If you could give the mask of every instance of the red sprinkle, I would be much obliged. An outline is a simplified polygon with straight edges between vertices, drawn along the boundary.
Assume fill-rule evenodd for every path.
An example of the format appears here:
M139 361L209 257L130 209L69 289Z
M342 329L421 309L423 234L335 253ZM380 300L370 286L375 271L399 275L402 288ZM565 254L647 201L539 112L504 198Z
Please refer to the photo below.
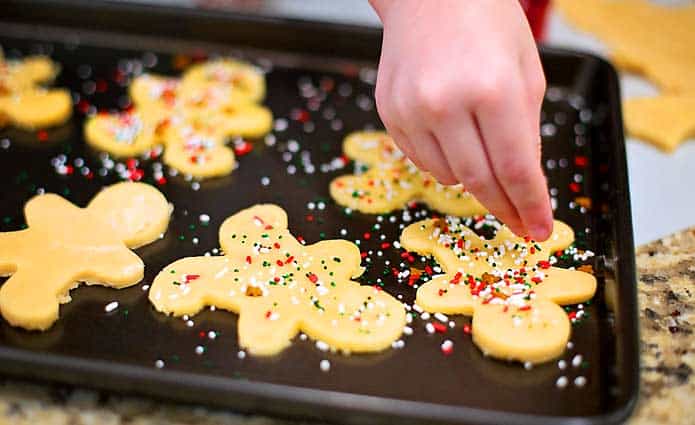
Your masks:
M463 332L468 335L472 334L472 329L470 325L468 324L467 324L463 326Z
M37 133L37 138L40 142L44 142L48 140L48 132L44 130L39 130Z
M308 276L307 276L312 283L316 283L318 281L318 277L317 275L313 273L309 273Z
M445 333L447 330L447 326L441 323L436 322L432 324L434 328L437 333Z
M461 272L457 272L451 280L450 283L455 284L459 284L462 277L462 273Z
M253 145L250 143L246 141L242 141L234 144L234 151L235 155L240 156L246 155L246 154L250 153L253 149Z
M546 261L542 260L538 262L538 266L542 269L546 269L550 268L551 265L549 261Z
M252 262L251 256L246 256L246 259L245 259L248 264L251 264Z
M572 192L576 193L580 192L581 188L579 184L575 182L573 182L569 184L569 188Z
M184 277L185 284L186 283L188 283L192 281L196 280L201 276L197 274L186 274Z

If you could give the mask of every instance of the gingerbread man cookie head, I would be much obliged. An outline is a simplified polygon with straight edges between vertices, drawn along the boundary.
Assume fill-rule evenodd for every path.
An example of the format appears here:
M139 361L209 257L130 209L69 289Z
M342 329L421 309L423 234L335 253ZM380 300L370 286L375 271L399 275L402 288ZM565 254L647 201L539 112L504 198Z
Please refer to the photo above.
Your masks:
M368 286L362 286L350 279L361 274L359 249L353 244L342 240L330 240L304 246L288 232L286 212L275 205L258 205L242 211L227 219L220 228L220 243L225 253L224 257L195 257L182 259L166 267L155 279L150 291L150 300L158 311L173 315L195 314L208 304L240 314L238 325L239 345L257 355L271 355L282 351L300 330L331 347L344 351L371 352L385 349L400 336L405 322L405 311L401 303L381 290Z
M10 324L28 329L45 330L58 319L59 304L70 301L69 291L83 282L118 288L129 287L142 279L144 267L142 260L129 249L153 241L165 230L169 220L169 206L164 197L153 187L138 183L121 183L108 187L96 196L87 208L79 208L57 195L49 194L33 197L25 206L27 229L14 232L0 233L0 274L12 275L0 289L0 312Z

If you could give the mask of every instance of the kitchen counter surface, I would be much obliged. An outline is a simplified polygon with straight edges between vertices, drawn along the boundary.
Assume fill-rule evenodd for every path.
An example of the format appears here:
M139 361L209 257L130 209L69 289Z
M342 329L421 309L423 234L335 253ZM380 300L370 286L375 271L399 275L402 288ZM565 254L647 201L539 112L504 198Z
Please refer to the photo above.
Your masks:
M662 424L683 424L695 417L695 404L691 401L695 393L695 337L693 325L695 321L695 227L638 248L637 254L642 351L642 380L640 400L630 425ZM165 424L182 425L271 425L288 424L293 423L257 416L246 416L191 406L181 406L142 399L101 394L94 391L4 381L0 386L0 424L22 425L26 424L57 425L161 425Z

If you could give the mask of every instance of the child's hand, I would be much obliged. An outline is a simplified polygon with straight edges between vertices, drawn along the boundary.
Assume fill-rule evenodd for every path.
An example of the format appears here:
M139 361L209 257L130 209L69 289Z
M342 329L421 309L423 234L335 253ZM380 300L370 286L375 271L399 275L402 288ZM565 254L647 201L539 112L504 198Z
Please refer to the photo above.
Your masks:
M544 241L552 232L552 216L545 178L540 165L539 112L545 88L545 81L537 50L522 9L517 0L370 0L382 21L384 29L383 44L376 89L378 111L387 129L402 150L419 168L428 171L443 184L462 183L494 214L506 223L516 233Z

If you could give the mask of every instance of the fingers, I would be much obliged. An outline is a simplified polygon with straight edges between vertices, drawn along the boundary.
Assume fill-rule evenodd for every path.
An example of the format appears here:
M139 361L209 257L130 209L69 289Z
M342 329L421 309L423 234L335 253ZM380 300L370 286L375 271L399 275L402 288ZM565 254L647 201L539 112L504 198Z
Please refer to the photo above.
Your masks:
M491 90L481 99L475 113L484 145L491 163L494 174L514 206L529 236L541 241L547 239L552 231L552 216L545 178L540 166L539 155L540 138L534 127L538 125L534 110L526 100L528 95L520 81L499 82L497 90Z
M392 94L392 80L380 72L378 78L375 96L378 113L387 131L404 154L420 169L425 169L422 161L418 158L417 153L410 138L396 123L403 122L394 104L394 98Z
M476 123L470 115L464 114L463 119L455 121L451 120L445 121L439 128L436 135L441 144L450 166L458 182L462 183L490 212L498 217L516 233L524 233L525 229L516 210L495 176L479 135Z
M450 185L458 183L458 181L449 165L449 164L440 144L430 132L420 132L414 142L417 155L422 161L424 166L424 170L428 171L439 182L446 185Z

